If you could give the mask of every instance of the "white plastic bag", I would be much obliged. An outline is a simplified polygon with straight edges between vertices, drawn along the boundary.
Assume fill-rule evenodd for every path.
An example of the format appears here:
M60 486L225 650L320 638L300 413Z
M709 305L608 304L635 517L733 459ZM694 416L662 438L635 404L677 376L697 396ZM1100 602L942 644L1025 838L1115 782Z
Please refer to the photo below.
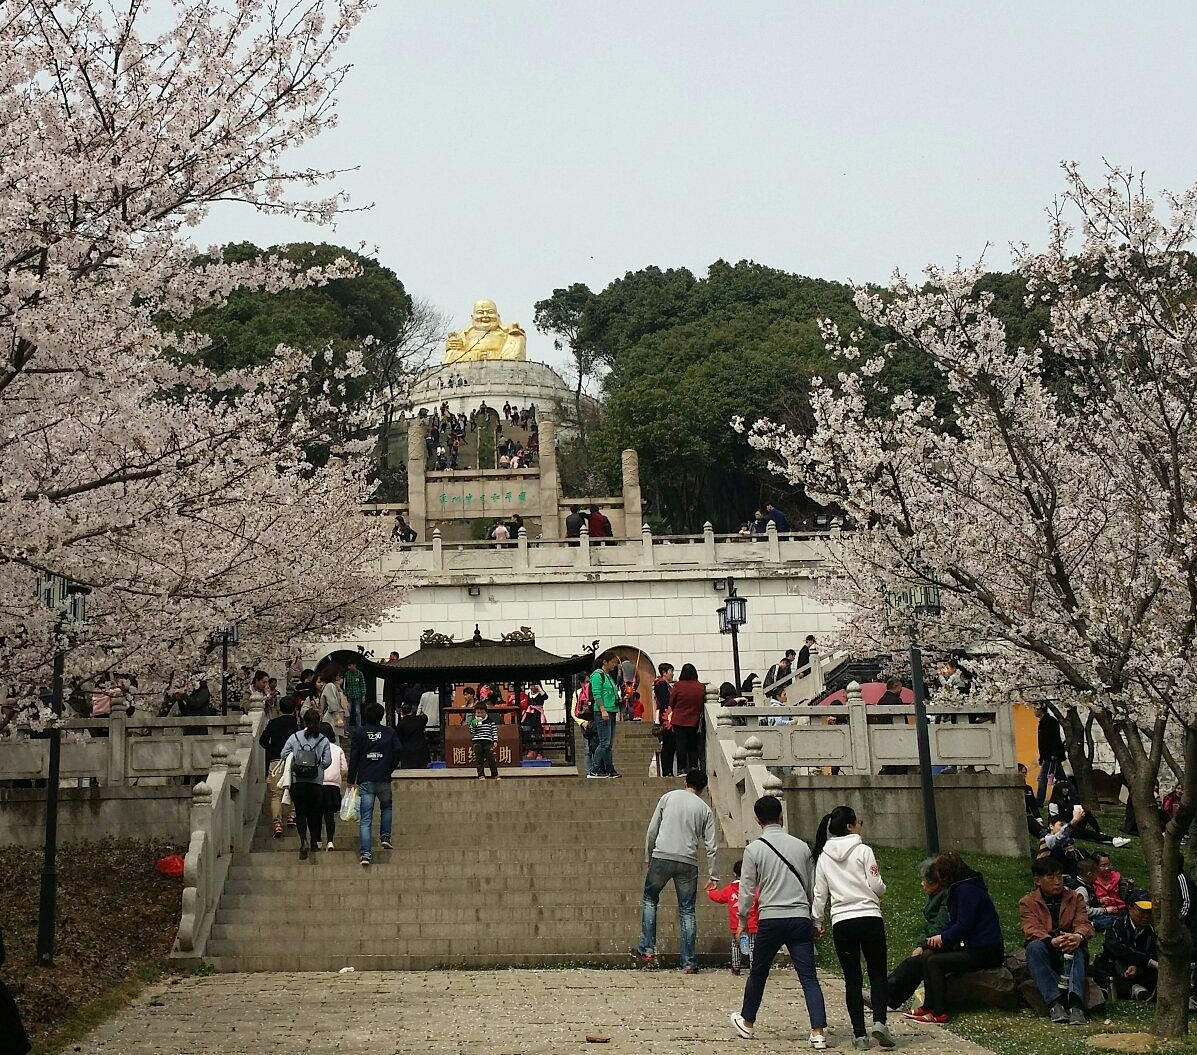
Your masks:
M658 754L654 754L650 761L648 769L648 775L651 777L660 777L660 757Z
M349 788L343 795L340 812L340 819L345 822L359 820L359 812L360 794L358 788L354 786Z

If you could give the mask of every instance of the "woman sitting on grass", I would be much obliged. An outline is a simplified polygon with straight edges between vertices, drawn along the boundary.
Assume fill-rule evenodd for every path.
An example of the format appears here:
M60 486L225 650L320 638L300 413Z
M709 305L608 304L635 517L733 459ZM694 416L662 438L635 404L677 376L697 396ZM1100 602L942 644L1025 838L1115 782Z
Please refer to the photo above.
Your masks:
M906 1017L927 1024L948 1024L946 989L948 977L1001 966L1005 958L1003 938L999 918L982 876L970 867L955 852L944 852L934 860L924 877L924 890L930 899L925 912L929 930L938 925L941 918L938 907L933 912L931 902L941 896L946 896L947 917L945 925L936 933L929 933L914 954L901 963L889 977L887 985L889 1006L896 1010L908 1001L921 981L925 986L925 1004L915 1010L906 1012Z

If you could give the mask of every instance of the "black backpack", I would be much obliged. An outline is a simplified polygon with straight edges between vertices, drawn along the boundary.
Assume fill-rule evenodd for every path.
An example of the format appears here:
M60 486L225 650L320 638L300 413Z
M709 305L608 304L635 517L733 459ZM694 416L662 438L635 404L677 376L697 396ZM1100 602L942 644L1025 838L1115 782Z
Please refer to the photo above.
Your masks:
M292 779L307 782L314 781L321 777L323 768L320 757L319 748L325 737L321 734L313 744L307 744L301 741L298 750L294 753L291 772Z

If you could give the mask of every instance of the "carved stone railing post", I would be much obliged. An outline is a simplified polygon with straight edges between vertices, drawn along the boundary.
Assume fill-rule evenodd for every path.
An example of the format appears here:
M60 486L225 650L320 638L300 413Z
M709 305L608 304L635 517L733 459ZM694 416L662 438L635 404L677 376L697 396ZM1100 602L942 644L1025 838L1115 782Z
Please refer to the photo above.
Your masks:
M652 532L650 526L646 523L644 523L641 530L642 548L641 562L643 566L652 567L655 563L654 547Z
M124 786L127 782L127 719L123 706L113 710L109 719L107 786Z
M711 521L706 521L703 526L703 533L702 542L704 562L709 565L714 565L716 562L716 553L714 529Z
M751 735L745 739L742 746L746 754L746 764L760 763L763 758L763 743L759 737L755 735Z
M443 569L443 561L442 538L440 528L434 528L432 534L432 547L430 556L431 570L439 571Z
M740 744L733 752L733 768L738 776L742 776L743 770L747 762L748 753L745 747Z
M853 681L847 686L846 695L854 762L854 773L872 773L874 769L872 759L866 707L863 701L859 683Z
M515 567L519 569L527 569L529 565L529 552L527 531L525 527L520 527L518 531L515 559Z
M775 521L771 520L766 524L766 541L768 549L768 557L771 563L781 564L781 551L780 540Z
M580 530L579 540L579 545L576 551L576 556L575 563L577 567L587 568L591 566L590 541L590 535L588 527L588 523L584 520Z

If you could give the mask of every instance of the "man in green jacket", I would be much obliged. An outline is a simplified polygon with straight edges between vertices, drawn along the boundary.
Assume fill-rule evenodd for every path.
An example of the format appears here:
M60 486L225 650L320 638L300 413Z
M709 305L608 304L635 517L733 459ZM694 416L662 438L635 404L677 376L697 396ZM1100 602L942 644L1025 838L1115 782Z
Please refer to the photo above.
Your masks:
M587 778L611 778L620 776L613 765L613 746L616 718L619 707L619 693L614 677L614 671L619 658L613 653L600 660L600 666L589 675L589 683L594 712L597 741L591 753L591 766Z

